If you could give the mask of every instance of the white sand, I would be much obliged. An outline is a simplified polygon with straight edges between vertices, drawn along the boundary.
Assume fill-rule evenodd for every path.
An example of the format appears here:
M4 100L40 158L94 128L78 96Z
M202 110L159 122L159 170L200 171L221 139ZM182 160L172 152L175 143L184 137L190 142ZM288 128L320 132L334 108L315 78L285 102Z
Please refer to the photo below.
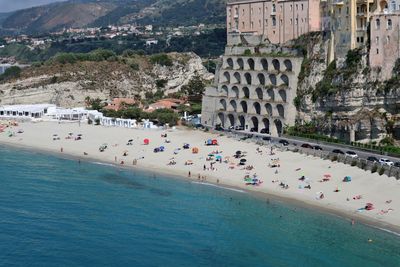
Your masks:
M25 123L11 129L15 132L21 128L25 132L9 138L6 133L0 133L0 143L21 146L59 153L63 147L63 154L118 164L123 160L126 166L180 175L187 178L189 170L193 180L205 176L207 182L216 183L218 178L220 184L246 189L278 196L298 201L337 212L349 218L364 219L400 232L400 182L394 178L371 173L351 166L290 152L282 152L275 150L276 154L271 157L269 147L261 147L262 153L255 151L259 146L253 143L241 142L232 139L198 131L184 130L167 131L143 130L137 130L118 128L108 128L83 124L69 123L59 124L55 122L43 122L39 123ZM203 165L210 166L210 161L206 161L207 155L215 150L223 151L222 156L231 156L233 162L237 164L239 160L232 157L237 150L248 152L246 157L247 163L255 167L250 171L242 170L242 166L231 169L227 163L214 163L216 170L209 170L203 171ZM252 175L256 173L263 182L260 186L245 185L243 178L246 173ZM65 139L70 132L83 135L83 140L78 141ZM199 154L192 154L191 149L187 150L182 149L183 142L199 148ZM205 146L204 141L210 138L217 138L220 146ZM308 178L311 189L299 189L299 185L304 186L308 184L297 179L303 175ZM357 209L364 207L367 202L373 203L375 208L370 211L357 212ZM271 168L267 165L275 158L280 158L280 168ZM161 145L166 147L165 152L154 153L153 149ZM327 182L319 182L325 174L332 174L331 180ZM274 179L289 185L289 189L283 189L279 186L279 182L273 183ZM109 147L103 152L99 152L99 146L106 142ZM342 182L343 177L347 175L352 176L352 181L348 183ZM165 138L160 137L162 133L167 133L171 143L165 143ZM319 200L315 199L321 190L326 198ZM53 141L52 134L58 134L62 140ZM173 156L177 164L172 166L167 165ZM143 145L144 138L150 138L150 146ZM134 140L132 146L125 145L130 138ZM194 164L189 166L185 165L186 160L192 160ZM182 148L177 155L172 154L176 148ZM352 200L355 195L361 195L362 199ZM137 161L137 165L133 166L133 159L144 158ZM128 150L128 156L122 157L124 150ZM333 192L338 186L341 192ZM389 212L383 214L381 210ZM276 169L280 170L276 175ZM385 202L391 200L390 204ZM88 155L84 156L85 151Z

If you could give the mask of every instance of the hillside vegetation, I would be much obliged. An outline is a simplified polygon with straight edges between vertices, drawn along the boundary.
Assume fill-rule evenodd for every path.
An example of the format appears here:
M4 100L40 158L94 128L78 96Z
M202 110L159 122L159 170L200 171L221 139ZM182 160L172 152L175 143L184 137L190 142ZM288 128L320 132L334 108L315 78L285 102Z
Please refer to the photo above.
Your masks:
M59 52L86 53L99 48L112 50L115 54L122 54L126 49L134 50L140 54L168 53L171 52L193 52L202 57L216 57L223 54L226 41L226 29L216 29L208 33L202 34L198 36L184 37L175 37L171 38L168 45L165 40L159 40L158 45L146 46L145 41L136 36L132 36L124 38L106 39L100 39L94 40L90 39L78 41L72 40L54 43L50 46L42 49L38 49L31 50L28 46L20 44L11 44L0 50L0 57L14 56L20 62L29 63L48 60Z

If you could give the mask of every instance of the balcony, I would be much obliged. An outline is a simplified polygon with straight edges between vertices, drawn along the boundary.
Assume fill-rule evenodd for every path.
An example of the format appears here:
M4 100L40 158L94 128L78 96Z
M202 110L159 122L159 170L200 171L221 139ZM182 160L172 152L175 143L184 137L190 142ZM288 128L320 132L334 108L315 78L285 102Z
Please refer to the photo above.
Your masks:
M343 0L333 0L332 4L335 5L339 6L343 6L344 4Z

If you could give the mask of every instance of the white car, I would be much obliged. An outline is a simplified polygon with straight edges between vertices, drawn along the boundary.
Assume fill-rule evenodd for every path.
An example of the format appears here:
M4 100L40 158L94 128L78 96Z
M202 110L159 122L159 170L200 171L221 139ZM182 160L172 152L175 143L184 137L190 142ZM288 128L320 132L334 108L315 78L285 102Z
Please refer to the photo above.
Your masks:
M381 165L393 166L394 164L394 162L386 158L381 158L380 157L379 162Z
M344 154L348 157L354 158L358 158L358 156L356 152L352 151L348 151Z

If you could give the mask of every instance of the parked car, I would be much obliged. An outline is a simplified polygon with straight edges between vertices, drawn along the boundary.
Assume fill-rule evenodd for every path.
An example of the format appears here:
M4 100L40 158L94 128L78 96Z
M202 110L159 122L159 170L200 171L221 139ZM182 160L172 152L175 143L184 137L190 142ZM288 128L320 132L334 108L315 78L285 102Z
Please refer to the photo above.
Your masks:
M312 148L315 150L321 150L322 151L323 150L322 147L321 147L317 145L316 145Z
M278 140L280 141L278 142L284 146L288 146L289 144L290 143L286 140L284 139L280 139L282 140Z
M261 140L267 141L271 141L271 137L269 136L265 136L261 138L263 139Z
M346 154L342 151L338 149L336 149L332 150L332 153L345 155L343 154Z
M381 158L380 157L379 162L381 165L393 166L394 164L394 162L386 158Z
M394 166L400 168L400 162L396 162L395 161Z
M344 154L348 157L354 158L358 158L358 156L356 152L352 151L348 151Z
M244 129L244 127L242 126L236 126L235 129L237 131L243 131Z
M305 143L300 146L303 148L313 149L313 146L307 143Z
M367 159L368 161L375 162L379 162L378 158L377 158L373 156L369 156Z

